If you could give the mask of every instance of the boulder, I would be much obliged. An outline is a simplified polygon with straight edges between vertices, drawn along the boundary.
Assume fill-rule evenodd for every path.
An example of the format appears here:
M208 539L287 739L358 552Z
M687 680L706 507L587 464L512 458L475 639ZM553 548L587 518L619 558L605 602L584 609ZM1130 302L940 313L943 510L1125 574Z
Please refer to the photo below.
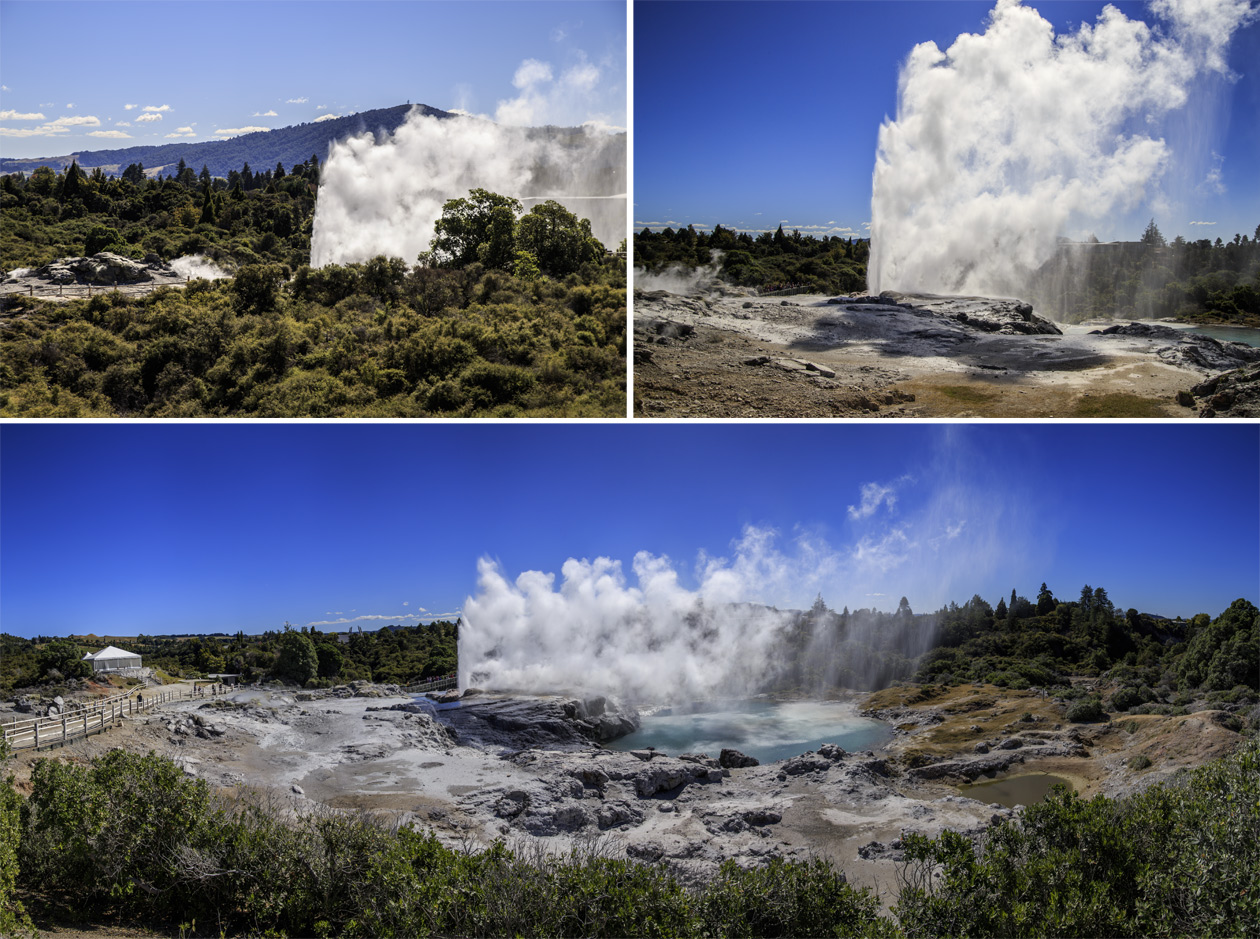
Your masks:
M759 760L753 757L746 755L740 751L730 748L723 748L720 753L718 760L720 766L724 768L739 768L752 767L760 765Z

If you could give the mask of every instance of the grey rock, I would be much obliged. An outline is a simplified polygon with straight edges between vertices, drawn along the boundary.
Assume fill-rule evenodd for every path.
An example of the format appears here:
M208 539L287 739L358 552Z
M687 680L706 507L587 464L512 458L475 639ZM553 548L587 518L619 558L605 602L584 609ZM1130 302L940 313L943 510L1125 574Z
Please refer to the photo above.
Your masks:
M761 763L756 758L743 754L742 752L732 748L723 748L720 753L718 760L720 766L726 768L741 768L758 766Z

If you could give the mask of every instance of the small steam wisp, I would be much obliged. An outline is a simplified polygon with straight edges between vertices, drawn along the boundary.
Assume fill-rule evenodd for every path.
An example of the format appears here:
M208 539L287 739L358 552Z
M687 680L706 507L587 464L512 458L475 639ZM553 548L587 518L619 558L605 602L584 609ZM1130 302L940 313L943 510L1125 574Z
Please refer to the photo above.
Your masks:
M1232 34L1255 15L1248 0L1156 0L1151 6L1167 27L1154 30L1107 5L1094 25L1084 24L1073 34L1056 36L1050 23L1017 0L997 0L983 35L963 34L943 53L932 41L914 47L900 74L897 118L881 126L873 182L869 289L956 294L1020 295L1033 272L1053 256L1058 238L1074 227L1130 210L1151 194L1177 154L1158 131L1163 118L1188 104L1200 76L1226 72L1225 51Z
M435 117L414 108L392 136L361 135L334 144L323 169L313 231L311 264L315 267L364 261L381 254L413 262L422 251L428 250L445 202L480 187L513 198L554 199L578 216L590 219L595 236L614 249L625 235L625 137L594 130L510 127L467 116Z

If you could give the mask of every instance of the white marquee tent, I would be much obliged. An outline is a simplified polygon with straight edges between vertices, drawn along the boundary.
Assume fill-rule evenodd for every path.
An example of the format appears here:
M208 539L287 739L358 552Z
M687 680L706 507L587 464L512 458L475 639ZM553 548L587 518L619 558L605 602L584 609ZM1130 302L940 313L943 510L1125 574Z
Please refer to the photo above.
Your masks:
M86 654L83 659L92 662L94 671L99 672L115 671L127 668L139 668L142 664L142 656L126 651L111 645L97 652Z

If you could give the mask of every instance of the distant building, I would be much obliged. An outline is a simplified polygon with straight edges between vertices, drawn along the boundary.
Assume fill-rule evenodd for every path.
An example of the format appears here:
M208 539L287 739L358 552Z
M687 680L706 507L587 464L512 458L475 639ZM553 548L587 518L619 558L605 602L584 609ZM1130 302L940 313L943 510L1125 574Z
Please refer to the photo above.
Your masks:
M111 645L97 652L86 654L83 659L91 662L94 672L112 672L132 668L142 668L142 657L138 654L128 652Z

